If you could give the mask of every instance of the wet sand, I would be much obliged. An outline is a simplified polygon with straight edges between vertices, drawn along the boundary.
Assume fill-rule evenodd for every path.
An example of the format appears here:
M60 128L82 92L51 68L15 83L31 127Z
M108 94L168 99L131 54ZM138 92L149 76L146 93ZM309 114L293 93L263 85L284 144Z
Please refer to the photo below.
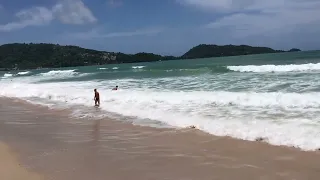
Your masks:
M33 172L27 171L20 163L17 158L17 155L14 154L6 144L0 142L0 179L3 180L43 180L43 176L40 175Z
M68 110L50 110L46 108L8 99L0 99L0 141L4 142L10 146L10 150L6 150L1 146L1 168L3 165L2 156L7 156L6 153L13 152L19 155L19 161L27 174L36 172L46 179L65 180L73 179L82 180L103 180L110 179L125 180L129 179L138 180L207 180L219 179L268 180L287 180L291 179L302 180L318 180L320 176L320 152L306 152L293 148L273 146L260 142L253 142L237 140L231 138L214 136L192 129L158 129L149 127L135 126L129 123L108 119L95 120L91 119L80 119L70 118ZM16 164L17 160L12 157L6 160ZM13 171L19 172L19 166L14 166Z

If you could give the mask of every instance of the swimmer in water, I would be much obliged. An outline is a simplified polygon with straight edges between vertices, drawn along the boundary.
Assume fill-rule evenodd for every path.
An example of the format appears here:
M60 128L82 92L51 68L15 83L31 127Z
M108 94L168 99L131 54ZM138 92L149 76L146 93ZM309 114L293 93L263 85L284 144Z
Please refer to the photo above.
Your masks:
M116 86L116 87L111 90L118 90L118 86Z
M98 91L96 90L98 89L94 89L95 96L94 94L94 96L95 106L99 106L100 104L100 96Z

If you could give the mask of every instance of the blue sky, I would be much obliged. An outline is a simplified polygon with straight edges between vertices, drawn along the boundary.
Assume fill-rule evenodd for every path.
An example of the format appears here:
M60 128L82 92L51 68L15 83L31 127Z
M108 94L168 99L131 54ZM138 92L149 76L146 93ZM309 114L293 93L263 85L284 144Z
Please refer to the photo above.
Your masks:
M204 43L221 45L228 44L245 44L259 46L266 46L274 48L287 50L294 47L309 50L320 49L320 0L89 0L11 0L9 1L0 1L0 44L19 42L40 42L79 45L83 47L101 50L130 53L143 52L151 52L166 55L181 55L193 46Z

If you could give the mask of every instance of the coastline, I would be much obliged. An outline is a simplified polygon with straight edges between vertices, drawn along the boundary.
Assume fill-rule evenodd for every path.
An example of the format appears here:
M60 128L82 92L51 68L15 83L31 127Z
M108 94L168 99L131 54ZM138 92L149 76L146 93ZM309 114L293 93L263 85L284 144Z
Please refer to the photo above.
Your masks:
M299 149L281 146L274 146L261 142L255 142L215 136L193 129L162 129L133 125L127 122L122 122L109 119L94 120L86 119L75 119L70 117L67 110L51 110L45 107L29 104L19 100L0 98L0 112L2 117L0 121L0 141L9 145L10 149L5 145L0 143L0 158L5 157L7 161L1 161L1 167L9 163L12 171L1 168L5 172L18 172L9 174L8 179L21 179L17 175L21 174L27 180L29 176L35 179L42 176L31 172L35 171L58 180L71 179L129 179L210 179L214 178L219 179L316 179L320 176L320 153L300 151ZM19 162L11 152L11 148L18 153L22 164L33 168L30 172L19 166Z
M92 65L113 64L131 63L148 62L164 61L182 59L196 59L200 58L223 57L233 56L266 54L273 53L291 52L292 49L288 51L280 50L276 50L268 47L264 47L244 45L222 45L200 44L193 47L181 55L162 55L149 52L138 52L134 54L129 54L118 52L110 52L97 50L71 45L61 45L49 43L31 43L27 44L23 43L12 43L0 45L0 49L2 50L2 56L10 59L11 63L5 63L2 65L2 69L12 69L13 64L18 69L45 67L52 66L51 68L64 67L68 67ZM24 52L27 50L33 52L24 58L27 59L31 56L34 56L40 59L39 54L43 54L43 48L50 49L55 53L52 54L48 54L41 59L48 59L48 55L51 57L48 63L29 60L35 64L31 66L23 63L18 60L23 54L18 53L10 54L11 50L13 49L17 52ZM67 63L63 65L60 63L51 59L55 59L59 58L61 62L65 62L65 60L74 60L74 63ZM79 56L75 59L73 53L76 52ZM94 56L95 61L89 60Z

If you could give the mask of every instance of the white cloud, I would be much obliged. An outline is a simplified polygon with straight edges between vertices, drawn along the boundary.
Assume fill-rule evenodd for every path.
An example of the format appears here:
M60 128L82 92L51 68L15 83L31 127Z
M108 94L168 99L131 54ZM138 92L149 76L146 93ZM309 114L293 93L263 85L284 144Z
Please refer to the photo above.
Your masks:
M44 25L52 21L53 20L53 16L52 12L48 9L43 7L34 7L34 8L23 10L15 14L17 15L15 15L19 20L20 21L8 23L4 25L0 25L0 31L10 31L16 29L20 29L29 26L37 26Z
M97 20L89 9L81 0L63 0L58 3L51 8L41 7L34 7L26 9L20 11L15 14L18 20L13 22L8 23L0 26L0 31L10 31L24 28L28 26L36 26L45 25L56 19L65 24L78 24L93 23L97 21Z
M208 11L209 12L226 12L235 11L239 9L242 9L248 6L257 0L176 0L178 3L192 7L203 9ZM282 0L278 0L280 1Z
M218 30L225 29L224 32L228 32L232 37L245 37L253 35L266 34L278 34L295 31L297 29L302 26L315 26L320 27L320 0L241 0L177 0L182 4L203 9L207 12L211 12L217 14L221 17L206 25L206 27L216 29Z
M93 29L87 32L69 33L66 35L69 37L73 37L79 39L85 39L104 38L108 38L125 37L140 36L151 35L155 35L160 33L164 31L164 28L158 27L154 27L156 28L147 28L135 30L134 31L118 32L105 33L103 32L99 29Z
M64 0L55 5L52 9L52 10L55 15L62 23L69 24L76 24L93 23L97 21L92 12L84 4L81 0Z

